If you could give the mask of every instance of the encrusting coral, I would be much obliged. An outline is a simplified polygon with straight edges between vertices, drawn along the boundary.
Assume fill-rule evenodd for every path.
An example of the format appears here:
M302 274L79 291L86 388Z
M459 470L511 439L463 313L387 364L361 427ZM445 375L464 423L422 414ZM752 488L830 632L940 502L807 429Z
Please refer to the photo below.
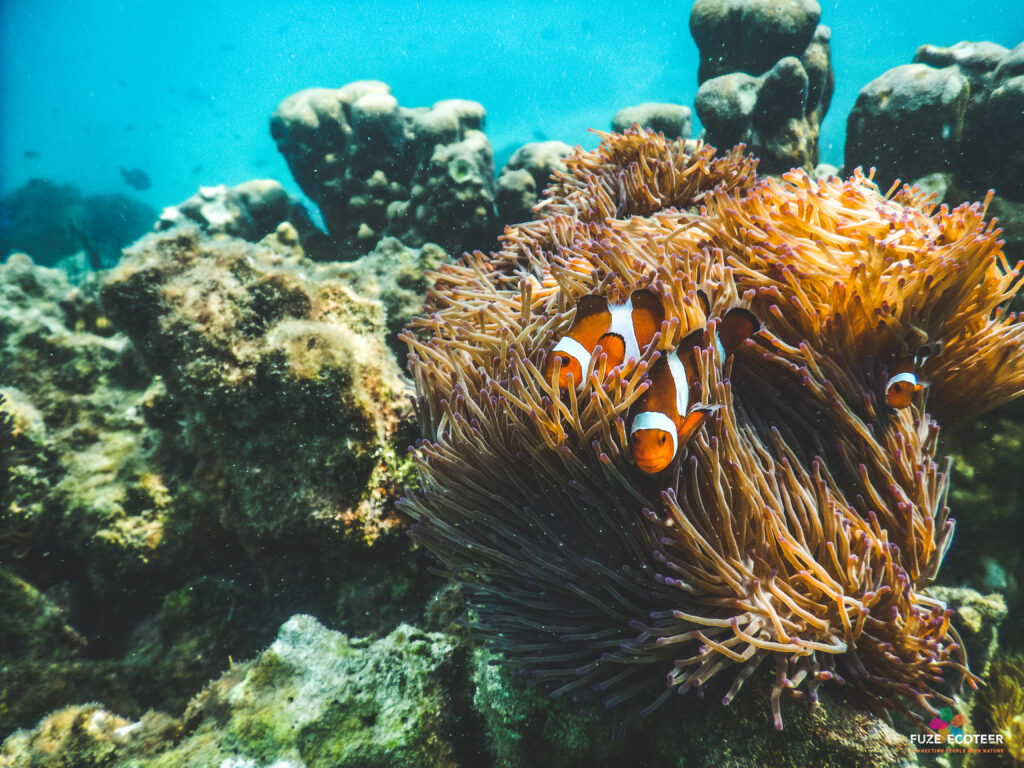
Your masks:
M776 728L782 728L780 693L812 698L824 681L848 682L864 706L934 713L964 681L975 684L947 606L927 592L953 536L946 500L949 469L935 463L937 424L925 410L945 418L968 418L1022 393L1024 326L1000 311L1018 285L980 204L936 211L922 193L908 187L885 196L864 176L815 182L801 172L761 180L741 146L722 156L647 132L603 135L598 150L573 154L537 209L538 220L506 229L501 254L472 254L440 270L425 312L406 328L425 441L414 451L423 482L406 500L416 537L437 554L452 577L465 585L476 628L532 679L559 693L653 708L672 691L704 690L714 676L728 677L722 701L727 703L766 659L775 667L771 698ZM754 313L763 326L728 362L713 342L695 348L696 393L717 412L689 443L689 457L649 478L629 462L630 409L649 386L647 371L695 328L711 339L725 312L739 305ZM579 299L594 294L622 302L639 289L653 290L663 301L666 321L639 359L609 371L608 356L595 351L582 381L563 390L541 372L554 345L570 327ZM941 350L915 371L926 385L907 408L885 405L886 378L927 344Z

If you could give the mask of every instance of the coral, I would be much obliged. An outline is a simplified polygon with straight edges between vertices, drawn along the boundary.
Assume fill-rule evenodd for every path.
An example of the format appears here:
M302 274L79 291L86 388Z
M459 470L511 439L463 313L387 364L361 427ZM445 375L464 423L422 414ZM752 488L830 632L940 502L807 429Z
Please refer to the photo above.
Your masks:
M474 253L442 271L426 313L406 330L426 440L416 451L422 486L406 498L415 537L439 556L451 577L466 585L477 629L536 683L611 706L634 701L647 712L674 691L703 690L734 667L724 701L729 702L763 662L775 670L770 696L776 726L781 728L780 694L815 697L819 685L845 680L862 706L932 713L969 674L948 607L928 592L953 537L947 504L948 471L935 463L937 418L963 421L1016 396L1024 390L1023 327L999 309L1016 292L1017 280L980 205L937 210L911 188L887 199L864 176L815 182L800 172L759 180L739 150L716 159L708 146L693 152L651 133L607 134L598 150L569 157L536 221L506 230L504 251L493 259ZM646 370L694 328L701 329L737 304L750 306L766 327L736 353L729 372L710 343L697 354L699 392L720 414L690 442L690 456L673 470L648 480L630 465L626 434L631 404L646 390ZM540 373L553 342L567 330L580 297L594 292L619 301L641 287L657 292L668 321L640 360L609 372L604 357L595 357L580 388L562 393ZM931 340L945 345L920 373L933 384L911 407L891 411L884 404L887 371Z
M149 206L127 195L113 194L83 196L78 189L70 185L60 185L44 179L34 179L8 194L0 202L0 258L14 251L28 252L41 265L52 266L63 258L85 250L90 269L106 268L117 262L122 248L147 232L156 218L156 211Z
M362 297L380 301L385 311L388 342L400 360L407 350L397 341L397 334L421 310L429 284L428 274L449 260L447 254L437 246L429 243L418 249L408 248L395 238L383 238L371 252L351 262L338 262L323 273L344 282Z
M319 207L330 235L336 241L343 258L352 258L373 249L382 236L395 236L414 248L431 241L454 253L484 245L494 236L493 159L491 147L483 132L485 112L479 103L461 100L444 100L428 108L401 108L385 83L361 80L337 89L307 89L286 98L271 117L271 132L297 183Z
M5 735L16 727L28 725L41 713L65 703L70 695L84 699L101 695L117 707L132 703L123 684L115 678L112 663L97 664L85 657L87 641L68 624L68 617L53 601L5 568L0 567L0 607L4 620L0 625L0 645L4 683L0 688L0 734Z
M930 173L950 170L963 133L963 125L970 89L968 82L954 67L935 69L924 64L907 64L890 70L862 88L848 118L845 157L846 167L874 167L880 183L891 184L899 175L912 180Z
M622 132L636 125L664 134L669 139L690 138L692 127L692 117L690 108L681 104L647 102L641 104L621 109L612 118L612 132Z
M0 560L3 564L0 737L56 707L100 698L124 716L136 718L149 706L179 711L199 685L222 671L229 657L244 658L263 646L283 619L302 608L352 632L384 633L401 620L414 620L437 582L423 573L423 557L404 536L379 536L383 529L401 526L389 499L410 475L408 460L397 452L407 441L399 416L409 409L392 354L385 344L381 303L355 295L339 281L356 282L358 263L317 265L302 258L295 229L283 223L264 247L218 235L217 257L179 272L171 287L188 296L204 296L211 311L237 300L243 321L231 332L215 324L193 329L194 316L175 315L195 335L147 330L146 343L173 351L172 340L189 346L177 357L211 369L211 376L155 375L131 339L116 329L151 320L164 304L109 315L99 304L102 275L73 288L60 271L36 266L26 255L12 255L0 268L0 455L7 486L0 507ZM436 246L414 251L384 247L358 278L401 312L411 313L423 298L413 293L423 281L422 270L444 257ZM204 414L250 402L217 376L225 347L238 352L256 384L255 436L242 446L207 439ZM313 305L319 295L336 302L317 320L279 315L298 285ZM287 343L290 321L327 334L330 348ZM154 236L148 243L198 243L180 259L203 261L206 241L193 229L183 241L173 232ZM156 270L135 272L125 263L119 279L166 276ZM287 462L261 464L269 450L288 457ZM404 262L402 270L386 276L388 260ZM324 380L312 381L318 361L326 371ZM299 373L275 375L294 361ZM329 414L312 430L300 417L316 420ZM221 332L211 341L200 330ZM235 294L223 286L237 278ZM302 530L317 532L296 542Z
M783 735L755 727L768 704L753 696L722 713L711 712L699 702L677 699L624 735L612 733L599 709L550 698L509 674L486 649L470 645L465 638L401 625L380 640L351 637L324 628L310 616L296 615L282 625L275 641L252 661L233 665L195 696L179 719L151 711L134 723L98 706L72 707L48 715L34 729L15 732L0 747L0 767L13 768L41 764L57 750L73 765L93 765L94 755L110 768L160 768L220 765L352 765L534 766L543 754L543 764L555 768L595 764L610 766L663 765L667 756L686 755L688 764L740 768L754 764L770 768L886 766L907 766L911 755L908 740L883 723L823 694L823 707L794 713L795 729Z
M7 409L14 421L20 460L10 473L10 503L0 510L0 525L39 532L20 547L21 553L51 551L53 556L70 556L74 562L88 561L85 580L102 592L109 577L138 574L159 551L170 505L152 458L158 440L144 422L142 405L150 379L126 337L114 334L87 289L72 289L60 271L36 267L25 255L12 255L0 269L0 333L5 342L0 350L0 384L8 398ZM54 576L43 576L50 566L35 574L46 581ZM20 566L32 570L27 559Z
M692 7L689 24L691 33L700 51L700 67L698 71L698 83L732 72L743 71L757 74L769 70L781 59L788 56L800 56L807 47L815 33L821 14L821 6L814 0L800 0L781 6L768 0L697 0Z
M847 120L846 168L875 166L878 182L888 185L895 179L914 180L932 173L950 173L955 185L979 196L990 187L1013 200L1024 200L1022 139L1019 117L1024 100L1024 43L1012 50L987 42L962 42L949 48L926 45L919 47L912 64L895 67L864 86Z
M830 58L830 29L817 23L822 10L816 1L806 0L781 5L767 0L698 0L691 10L690 29L700 51L701 61L695 106L708 142L724 147L744 142L759 159L761 172L779 173L799 166L811 170L818 162L820 124L828 111L834 82Z
M164 727L165 737L148 748L153 758L142 762L137 757L147 732L144 721L133 725L107 712L88 711L94 721L117 722L117 728L78 734L80 749L107 749L109 765L160 766L203 766L233 764L329 766L458 766L450 735L455 723L449 695L457 657L456 648L446 635L427 633L402 624L387 637L371 643L327 630L310 616L295 615L281 627L275 642L254 661L230 669L192 701L177 727ZM43 739L65 741L76 731L61 722L81 717L76 710L55 714L34 732L12 735L0 752L0 764L18 768Z
M495 193L499 219L503 224L525 221L531 219L533 206L537 204L540 193L547 185L555 170L564 170L564 159L573 149L561 141L530 142L517 149L503 168L497 180Z
M156 228L162 231L191 221L208 234L236 237L255 242L276 231L283 222L287 222L295 228L304 251L313 258L325 261L336 257L328 237L317 229L300 203L289 197L280 183L274 180L259 179L247 181L230 188L225 185L201 187L197 193L180 204L166 208L161 214Z
M1016 201L1024 201L1024 130L1021 126L1020 116L1024 107L1024 42L1001 56L987 81L981 76L983 86L976 95L974 89L967 109L965 131L959 154L961 158L960 175L971 188L977 190L993 186L1002 194ZM961 70L967 69L964 64L957 62ZM973 73L967 72L969 80Z
M1001 735L1008 760L1005 764L1024 765L1024 656L1003 656L995 660L991 666L983 687L976 701L974 715L981 731ZM977 761L971 761L969 766L982 765Z
M212 487L222 485L225 497L219 523L240 537L254 557L271 562L293 550L288 543L319 539L326 548L333 531L369 541L398 524L389 500L404 480L405 460L396 455L395 444L407 410L405 387L384 341L384 319L379 302L360 297L339 281L324 278L318 266L304 258L290 227L284 226L260 244L202 238L195 229L183 228L146 238L131 249L103 287L103 302L114 322L123 327L183 409L188 439Z

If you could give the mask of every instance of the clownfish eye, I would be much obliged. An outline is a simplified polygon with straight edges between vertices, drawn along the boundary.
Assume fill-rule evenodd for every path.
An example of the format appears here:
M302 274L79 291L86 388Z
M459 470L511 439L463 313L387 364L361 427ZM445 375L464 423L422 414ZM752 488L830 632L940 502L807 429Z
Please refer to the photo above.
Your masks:
M664 445L666 441L667 436L664 433L660 436L659 441L659 445Z

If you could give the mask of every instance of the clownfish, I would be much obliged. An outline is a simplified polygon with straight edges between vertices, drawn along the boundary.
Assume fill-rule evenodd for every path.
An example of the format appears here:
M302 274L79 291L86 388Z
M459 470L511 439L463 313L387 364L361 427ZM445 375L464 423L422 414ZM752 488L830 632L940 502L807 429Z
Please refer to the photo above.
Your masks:
M658 361L651 369L649 387L636 403L630 429L630 452L635 465L646 474L656 474L669 466L678 454L711 414L720 407L695 402L700 395L694 348L703 345L704 328L689 333L672 352ZM743 341L759 330L760 324L754 315L746 309L737 307L728 311L711 337L723 361L735 352Z
M941 348L938 344L923 346L912 358L908 357L899 360L892 369L885 390L885 400L887 405L894 409L901 409L910 405L914 395L928 385L928 382L919 381L918 371L925 363L930 356L939 352Z
M562 360L558 384L560 390L569 386L569 377L579 386L595 350L599 345L607 356L609 370L621 364L627 359L639 359L642 352L660 329L665 317L664 307L659 297L650 290L642 289L633 292L628 300L619 304L611 304L606 298L596 295L585 295L578 303L574 320L567 334L555 345L545 365L544 376L550 381L556 359Z

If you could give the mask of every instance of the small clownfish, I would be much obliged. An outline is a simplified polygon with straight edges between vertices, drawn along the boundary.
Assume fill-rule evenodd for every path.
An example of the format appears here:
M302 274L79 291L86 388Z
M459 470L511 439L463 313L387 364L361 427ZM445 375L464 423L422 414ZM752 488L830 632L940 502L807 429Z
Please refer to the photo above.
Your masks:
M887 405L894 409L901 409L907 407L911 404L914 395L930 383L919 381L918 372L930 356L938 353L941 349L940 344L924 345L912 358L908 357L899 360L892 369L885 390L885 400Z
M628 301L618 304L610 304L606 298L595 295L584 296L578 303L574 320L567 334L556 344L548 358L544 370L544 377L550 381L556 359L562 360L558 384L560 390L568 387L570 375L575 386L581 383L595 349L600 346L607 356L609 370L621 364L627 359L639 359L642 352L660 329L665 317L664 307L659 297L649 289L633 291Z
M630 452L635 465L647 475L657 474L669 466L678 454L711 414L720 407L693 402L700 396L694 348L703 345L704 328L689 333L672 352L658 361L651 370L649 387L637 402L630 428ZM723 361L735 352L744 340L759 330L760 324L754 315L746 309L737 307L729 310L711 336Z

